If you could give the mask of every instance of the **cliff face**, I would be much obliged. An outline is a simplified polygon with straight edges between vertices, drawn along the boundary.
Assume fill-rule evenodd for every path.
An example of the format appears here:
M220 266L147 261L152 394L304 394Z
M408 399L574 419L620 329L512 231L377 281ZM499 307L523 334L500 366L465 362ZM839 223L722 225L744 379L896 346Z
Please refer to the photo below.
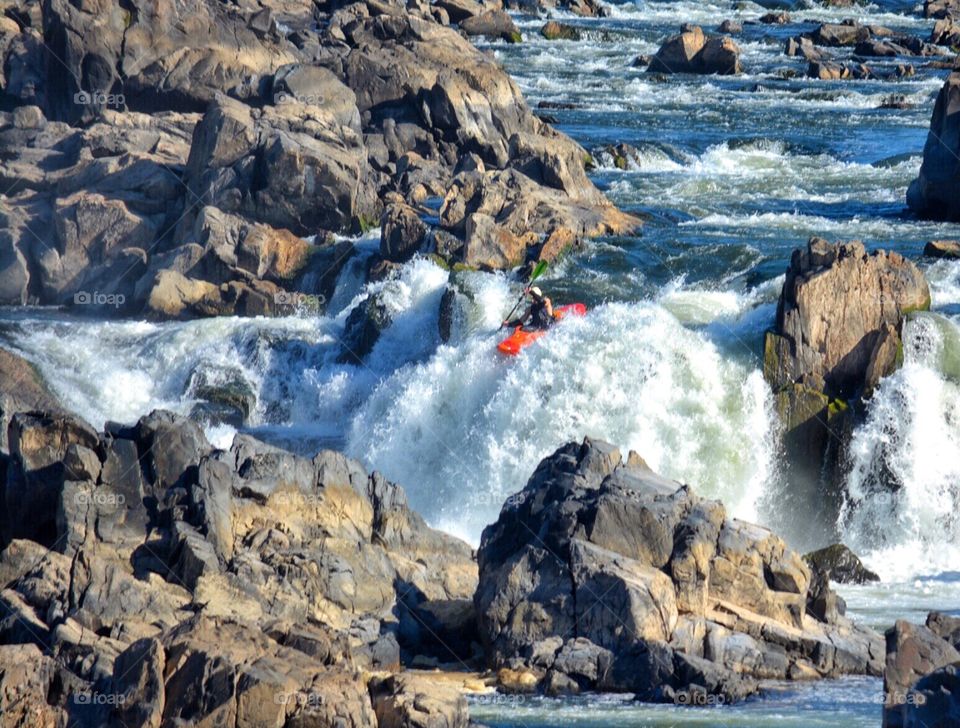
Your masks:
M460 22L498 10L499 4L404 5L376 0L346 4L240 3L229 6L197 0L74 3L55 0L41 4L22 2L0 28L0 45L6 76L0 101L0 178L7 192L0 241L1 302L98 305L100 313L144 311L159 318L273 311L285 291L299 290L307 278L329 286L351 251L330 241L333 233L359 232L400 207L435 221L403 241L403 257L427 247L453 263L490 268L513 267L536 254L545 237L560 230L584 236L631 230L639 221L616 210L586 177L587 152L534 116L511 78L449 25L452 11ZM383 245L384 257L398 259L396 245ZM435 244L432 226L445 235L443 245Z

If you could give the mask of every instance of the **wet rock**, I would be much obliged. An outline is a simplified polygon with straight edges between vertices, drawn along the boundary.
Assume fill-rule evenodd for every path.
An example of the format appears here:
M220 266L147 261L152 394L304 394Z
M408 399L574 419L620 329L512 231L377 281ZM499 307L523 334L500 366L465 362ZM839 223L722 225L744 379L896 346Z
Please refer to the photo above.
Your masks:
M886 633L886 666L884 672L884 692L886 697L883 716L885 728L900 728L918 725L915 712L918 701L912 691L921 679L944 667L960 662L960 654L951 644L927 627L912 624L899 619ZM925 690L932 684L942 680L947 682L953 677L948 673L926 680Z
M839 583L847 583L860 584L879 581L879 576L875 573L864 567L859 558L848 548L842 544L835 544L804 555L804 559L812 566L826 572L830 579Z
M878 251L868 255L861 242L834 245L814 237L806 248L794 251L778 306L776 325L765 337L764 376L774 389L777 410L784 425L784 442L793 470L793 485L831 518L838 504L825 494L835 492L832 488L859 402L870 397L879 380L896 370L901 360L900 330L905 316L912 311L930 308L929 286L916 265L894 252Z
M947 726L960 724L960 663L955 663L938 669L920 679L906 696L906 700L900 709L903 728L924 728L930 726ZM885 725L891 726L896 725L895 719L887 721Z
M555 21L550 21L540 28L540 34L548 40L566 40L577 41L581 39L580 31L573 26Z
M784 25L792 23L791 17L788 12L784 11L765 13L757 21L763 24L778 25Z
M738 21L727 19L722 22L716 31L725 34L730 34L732 35L741 33L743 29L742 23Z
M793 57L799 56L812 63L816 63L828 60L829 55L816 47L810 38L803 36L798 36L795 38L791 38L786 41L784 51L786 55ZM819 67L813 77L822 78Z
M392 320L386 305L382 303L378 296L372 295L364 302L355 307L348 317L344 329L344 351L340 359L345 362L360 363L372 351L382 332L389 327Z
M923 247L923 255L929 258L960 258L960 243L955 240L932 240Z
M840 24L828 23L821 24L811 35L811 39L816 45L833 47L850 46L855 46L858 42L869 38L869 30L854 22Z
M909 311L929 309L930 289L917 266L894 252L877 251L868 255L862 243L832 244L814 237L805 249L794 252L778 307L776 331L767 334L767 349L771 356L765 364L765 374L775 388L809 379L823 379L826 393L832 397L850 398L863 389L865 374L877 341L885 324L898 328ZM790 353L782 344L788 342Z
M691 26L679 35L671 38L664 43L651 60L648 70L652 72L667 73L694 73L728 75L742 72L739 60L740 50L729 37L721 37L707 38L698 26Z
M420 248L423 244L427 235L427 227L413 208L401 203L389 206L385 212L381 221L381 230L380 253L385 259L396 262L403 262L411 258Z
M960 28L954 23L952 19L946 18L938 20L935 24L930 37L930 43L942 46L948 46L952 47L960 44Z
M960 4L955 0L924 0L923 13L925 18L955 18L960 17Z
M930 124L930 131L924 148L923 159L918 178L911 183L907 192L907 202L910 208L921 217L932 219L955 220L960 219L960 208L957 204L957 191L960 187L960 182L955 163L957 151L957 115L951 112L960 96L960 74L952 73L945 82L937 98Z
M801 558L768 530L728 518L722 504L697 497L690 489L654 474L632 453L625 463L616 447L587 439L581 444L569 443L540 464L525 488L505 505L497 522L484 530L478 557L481 577L475 600L490 667L530 673L542 689L556 693L595 689L631 691L648 700L672 700L679 694L703 687L711 694L737 700L757 689L753 678L788 678L799 673L881 672L880 636L850 624L835 607L822 620L807 612L811 573ZM564 640L576 624L577 641L570 645ZM826 582L820 585L821 595L830 593Z
M460 29L469 36L484 36L490 38L499 38L511 43L518 43L522 41L521 32L508 14L501 10L490 10L479 15L468 18L460 22Z

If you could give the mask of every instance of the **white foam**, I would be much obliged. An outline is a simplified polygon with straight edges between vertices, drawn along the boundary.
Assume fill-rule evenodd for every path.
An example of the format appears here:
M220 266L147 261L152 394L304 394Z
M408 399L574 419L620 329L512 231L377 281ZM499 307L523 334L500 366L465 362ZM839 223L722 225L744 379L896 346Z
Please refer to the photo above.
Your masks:
M886 578L899 580L956 569L960 561L960 525L957 518L960 474L960 385L946 376L944 369L960 369L955 361L960 352L954 342L960 341L960 332L953 321L936 315L917 315L905 325L905 364L898 372L882 381L869 405L867 421L854 432L850 448L852 467L846 483L847 498L839 522L844 536L851 547L864 553L868 563Z
M696 485L699 492L723 498L731 510L744 517L755 517L755 503L771 470L769 392L759 372L725 360L711 343L687 329L660 306L609 304L580 319L566 321L516 359L502 359L493 351L498 334L474 337L458 347L441 347L429 361L403 368L383 383L355 417L349 450L407 487L412 502L434 522L476 540L482 526L494 519L505 497L520 488L541 458L566 441L589 434L638 451L656 471Z

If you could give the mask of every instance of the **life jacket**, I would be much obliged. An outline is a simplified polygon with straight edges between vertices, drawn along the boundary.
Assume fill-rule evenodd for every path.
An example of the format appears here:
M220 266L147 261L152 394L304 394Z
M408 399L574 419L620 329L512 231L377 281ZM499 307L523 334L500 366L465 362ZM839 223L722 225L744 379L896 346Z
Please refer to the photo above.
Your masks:
M541 329L547 328L554 323L554 319L547 311L546 302L542 300L535 300L531 306L530 311L530 324L532 328Z

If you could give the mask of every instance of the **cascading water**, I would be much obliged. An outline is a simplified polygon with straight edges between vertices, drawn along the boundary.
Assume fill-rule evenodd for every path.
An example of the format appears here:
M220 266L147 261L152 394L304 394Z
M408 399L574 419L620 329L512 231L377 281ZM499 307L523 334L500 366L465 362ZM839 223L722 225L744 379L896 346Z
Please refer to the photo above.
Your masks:
M955 457L960 450L960 331L955 320L935 314L924 314L913 317L904 327L904 366L881 384L870 403L866 422L855 431L850 449L851 468L846 482L846 501L840 516L840 528L853 548L869 555L871 561L889 578L908 578L915 574L956 570L960 564L960 458Z

